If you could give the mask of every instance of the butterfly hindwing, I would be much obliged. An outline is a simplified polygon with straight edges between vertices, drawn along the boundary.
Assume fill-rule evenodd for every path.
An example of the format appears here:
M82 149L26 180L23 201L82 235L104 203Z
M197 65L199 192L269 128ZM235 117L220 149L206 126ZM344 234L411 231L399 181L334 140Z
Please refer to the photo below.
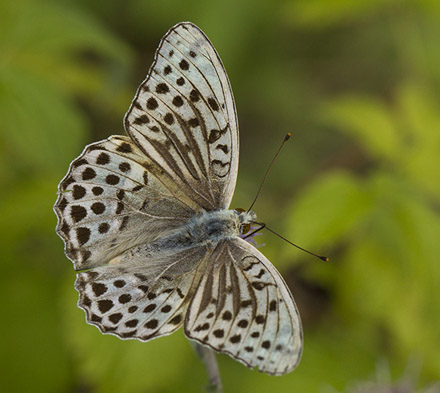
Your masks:
M197 283L199 277L196 273L199 263L204 260L206 252L205 248L198 248L160 257L152 255L141 258L129 252L118 258L117 263L97 268L78 274L75 286L80 296L78 304L86 313L87 322L96 326L104 333L109 333L124 338L134 338L145 341L161 336L170 334L182 325L192 289Z
M125 129L141 150L166 172L201 207L208 211L228 207L234 191L238 166L238 127L234 100L226 72L216 51L209 40L199 28L190 23L180 23L172 28L161 41L152 66L145 80L140 86L125 118Z
M226 240L219 244L210 258L206 271L190 304L185 321L185 332L188 337L221 352L228 354L251 368L258 367L259 370L270 374L279 375L293 370L299 361L302 349L302 331L299 315L291 294L283 279L271 263L261 253L248 243L241 239Z
M189 217L193 216L197 206L182 193L178 194L179 200L173 193L173 185L166 175L160 174L155 166L127 137L113 136L106 140L89 145L79 157L72 162L68 173L59 185L59 196L54 208L58 218L57 232L64 240L68 257L74 262L74 266L78 270L101 265L127 249L137 244L154 240L166 232L183 224Z

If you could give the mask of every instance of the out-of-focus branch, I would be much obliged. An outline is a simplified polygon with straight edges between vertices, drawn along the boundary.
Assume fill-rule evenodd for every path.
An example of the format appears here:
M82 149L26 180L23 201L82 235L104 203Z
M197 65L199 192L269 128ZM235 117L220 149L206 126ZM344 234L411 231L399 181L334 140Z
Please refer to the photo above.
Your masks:
M193 342L192 343L197 353L205 365L208 374L209 380L209 386L208 391L215 393L223 393L223 389L219 370L215 352L211 349L200 344Z

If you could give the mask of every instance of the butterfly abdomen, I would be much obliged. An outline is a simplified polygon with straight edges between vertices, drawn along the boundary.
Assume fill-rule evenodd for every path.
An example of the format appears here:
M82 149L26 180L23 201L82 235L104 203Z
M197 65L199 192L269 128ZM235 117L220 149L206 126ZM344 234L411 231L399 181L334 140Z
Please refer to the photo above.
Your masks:
M214 246L220 241L228 238L232 238L239 235L239 219L237 214L231 210L214 211L206 212L189 220L187 224L163 237L151 244L147 245L147 249L152 252L163 252L181 250L205 245Z

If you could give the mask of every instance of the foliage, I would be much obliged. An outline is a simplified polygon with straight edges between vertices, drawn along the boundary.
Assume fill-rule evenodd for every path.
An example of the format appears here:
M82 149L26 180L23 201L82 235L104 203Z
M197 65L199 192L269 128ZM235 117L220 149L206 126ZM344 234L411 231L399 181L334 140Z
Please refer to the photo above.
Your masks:
M1 365L4 392L50 392L73 391L108 392L200 392L206 382L205 370L181 332L144 344L103 335L84 322L83 312L76 308L77 293L73 290L74 273L54 232L55 218L51 208L56 198L56 186L85 144L123 131L121 120L138 84L145 75L160 37L176 22L190 19L207 32L224 60L236 95L241 128L241 166L233 206L248 206L267 165L285 132L293 129L293 142L284 149L255 207L262 221L299 245L330 256L331 262L325 265L267 233L257 240L266 244L262 250L282 272L297 301L304 322L305 346L302 362L296 371L279 379L251 371L226 356L219 356L225 391L347 391L361 381L375 380L376 365L388 361L392 380L398 381L411 358L421 364L420 376L412 383L426 386L440 375L439 335L440 317L439 281L440 189L440 51L437 43L440 32L440 7L438 1L386 0L351 2L347 0L312 0L188 2L97 1L6 0L0 3L0 224L3 273L0 286L5 309L1 331L3 339Z

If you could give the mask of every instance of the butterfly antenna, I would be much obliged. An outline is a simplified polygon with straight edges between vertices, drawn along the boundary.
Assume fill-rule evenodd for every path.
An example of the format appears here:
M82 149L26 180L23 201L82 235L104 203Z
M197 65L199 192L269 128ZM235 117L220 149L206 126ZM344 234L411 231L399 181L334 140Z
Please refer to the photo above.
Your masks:
M278 149L269 166L260 185L255 197L252 203L247 212L249 212L252 208L256 202L257 199L262 189L262 188L265 183L268 176L273 166L273 165L277 158L280 152L290 137L291 137L291 133L289 132L285 136L283 141Z
M303 248L299 246L288 240L276 232L267 227L264 223L252 222L258 225L261 225L262 227L261 229L265 228L266 229L270 232L274 234L288 243L301 250L307 253L320 259L325 262L329 262L329 258L327 257L318 255Z

